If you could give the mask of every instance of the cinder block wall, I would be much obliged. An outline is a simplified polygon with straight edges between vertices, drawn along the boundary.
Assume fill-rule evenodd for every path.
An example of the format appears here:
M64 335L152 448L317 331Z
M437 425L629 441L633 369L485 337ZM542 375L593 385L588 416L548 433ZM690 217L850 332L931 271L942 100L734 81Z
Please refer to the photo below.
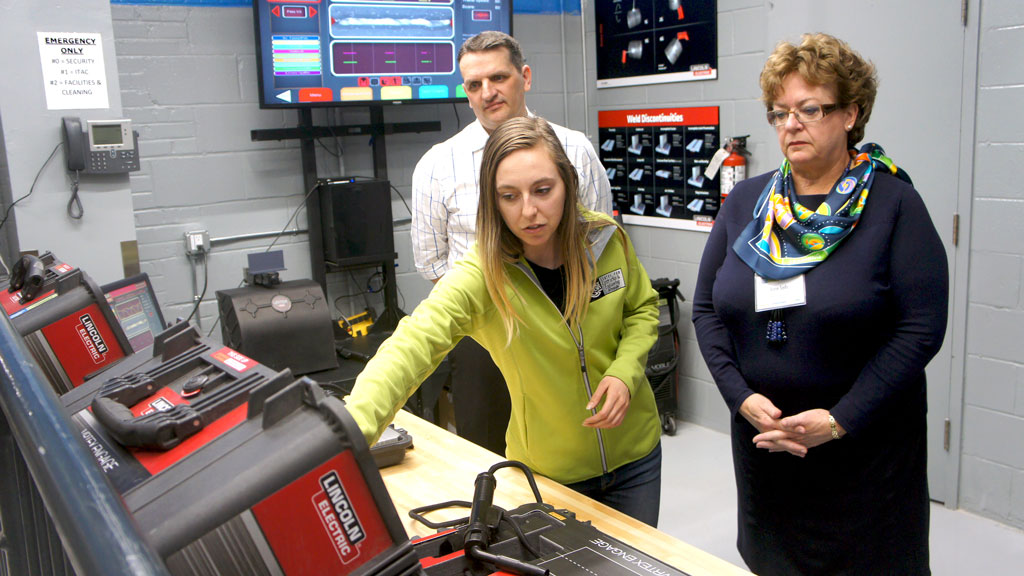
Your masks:
M130 177L142 270L150 274L167 318L187 317L193 305L193 281L200 292L204 282L203 265L196 266L196 279L185 251L184 232L205 229L213 238L281 230L294 210L300 206L304 195L298 148L295 142L251 142L249 130L259 128L282 128L295 123L294 112L262 111L256 106L256 83L251 11L243 8L200 8L176 6L115 5L111 7L125 113L138 131L142 170ZM268 246L270 240L242 243L214 249L208 256L207 293L198 315L207 331L217 316L214 290L238 287L246 261L245 254ZM284 236L276 245L284 250L288 279L309 277L310 269L306 236ZM304 210L292 227L305 228Z
M1024 237L1020 234L1024 223L1024 118L1020 113L1024 95L1024 29L1024 4L1011 0L991 0L982 3L973 203L967 337L960 491L960 503L963 507L1019 527L1024 527L1024 280Z

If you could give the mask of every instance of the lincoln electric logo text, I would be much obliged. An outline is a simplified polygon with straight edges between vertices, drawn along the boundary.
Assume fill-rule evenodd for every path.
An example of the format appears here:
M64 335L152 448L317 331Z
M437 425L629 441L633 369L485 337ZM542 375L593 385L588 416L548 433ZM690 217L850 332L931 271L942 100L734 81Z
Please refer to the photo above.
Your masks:
M86 313L79 316L80 324L76 326L78 333L94 363L100 364L108 351L107 345L99 332L90 315Z
M331 471L318 479L323 491L314 495L313 502L320 518L343 564L349 563L359 555L357 544L366 538L365 532L356 514L340 480L335 471Z

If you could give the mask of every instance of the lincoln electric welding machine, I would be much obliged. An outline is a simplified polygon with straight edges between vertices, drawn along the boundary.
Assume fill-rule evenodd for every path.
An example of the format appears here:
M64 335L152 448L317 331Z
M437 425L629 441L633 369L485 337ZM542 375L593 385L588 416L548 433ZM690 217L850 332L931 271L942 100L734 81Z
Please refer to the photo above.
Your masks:
M80 385L89 377L132 353L130 344L98 285L81 270L58 260L52 253L46 252L41 256L23 255L12 268L11 281L0 295L3 310L11 320L16 331L23 336L29 351L59 395Z
M233 350L201 337L194 328L180 323L157 336L150 359L139 353L61 398L84 443L120 493L146 539L163 558L172 574L409 575L421 573L418 561L360 431L339 398L329 397L311 379L294 380L289 370L274 371Z

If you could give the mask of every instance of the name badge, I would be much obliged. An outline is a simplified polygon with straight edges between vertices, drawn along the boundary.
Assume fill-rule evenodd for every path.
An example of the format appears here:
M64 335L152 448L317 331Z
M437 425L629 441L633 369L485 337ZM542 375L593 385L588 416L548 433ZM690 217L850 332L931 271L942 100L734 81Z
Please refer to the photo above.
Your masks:
M804 305L806 304L806 293L804 275L800 275L795 277L783 280L767 280L755 274L754 278L755 290L755 310L759 312Z
M591 302L599 299L606 295L619 290L625 288L625 284L622 269L618 269L605 274L599 277L595 280L595 284L592 291Z

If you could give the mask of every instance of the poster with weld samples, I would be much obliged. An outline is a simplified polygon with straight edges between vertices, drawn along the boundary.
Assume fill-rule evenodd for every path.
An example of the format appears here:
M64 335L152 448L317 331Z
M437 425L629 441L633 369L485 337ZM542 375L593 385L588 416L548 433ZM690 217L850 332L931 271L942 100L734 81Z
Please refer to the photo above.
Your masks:
M597 54L597 88L603 88L697 80L717 79L717 0L594 0L595 11Z
M693 230L710 231L720 205L720 189L718 177L708 178L703 174L720 145L719 107L700 107L599 111L599 155L610 182L614 205L625 223Z

